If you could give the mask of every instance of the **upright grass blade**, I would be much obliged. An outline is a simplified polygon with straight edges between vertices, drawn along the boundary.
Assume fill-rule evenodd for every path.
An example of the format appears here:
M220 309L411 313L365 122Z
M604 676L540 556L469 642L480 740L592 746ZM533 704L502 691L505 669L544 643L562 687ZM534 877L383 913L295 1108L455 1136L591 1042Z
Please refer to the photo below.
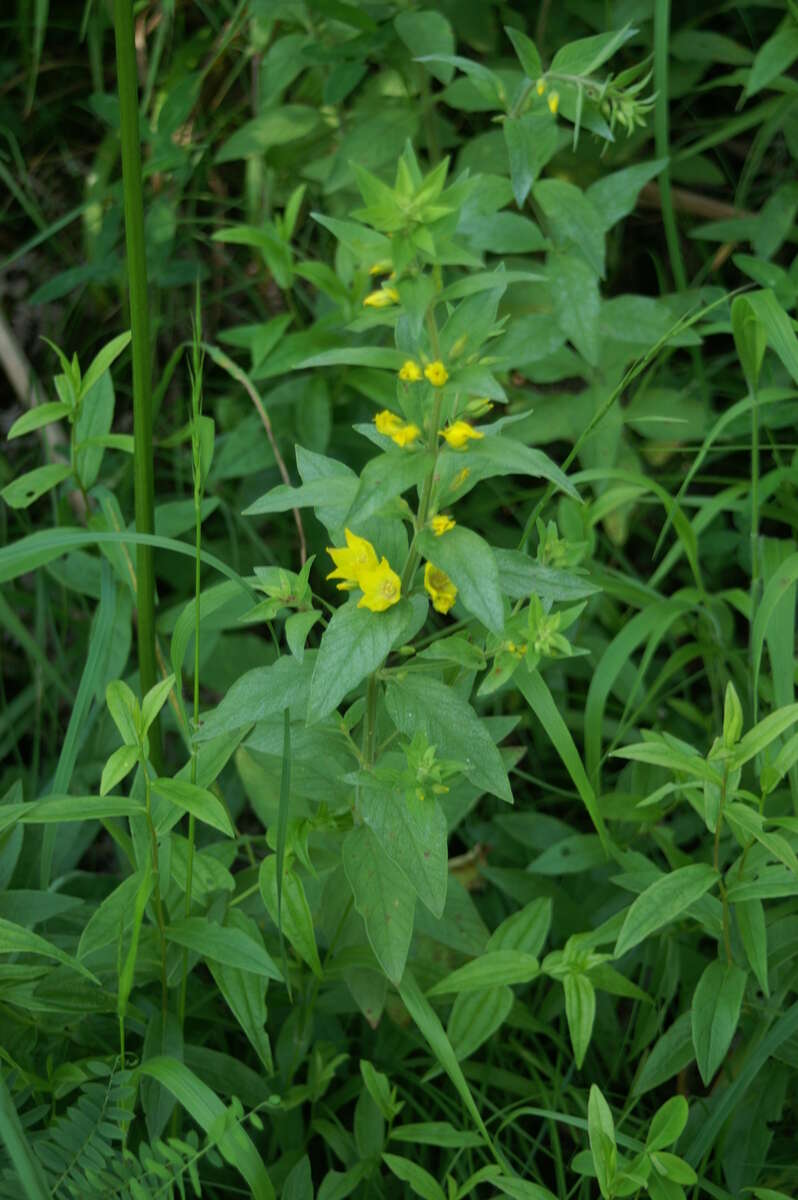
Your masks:
M27 1138L14 1104L13 1099L4 1079L0 1075L0 1134L18 1177L24 1197L28 1200L50 1200L51 1192L41 1165L34 1153Z
M67 794L80 746L87 730L89 711L107 655L114 622L116 603L116 591L110 566L107 560L103 560L101 571L101 593L96 619L92 626L87 658L75 699L51 789L54 794ZM44 829L40 862L40 884L43 890L49 887L58 826L49 824Z
M152 368L144 230L142 173L139 137L139 114L134 37L132 0L116 0L113 7L116 45L117 86L120 105L121 147L133 370L135 518L137 532L145 534L154 534L154 495L151 380ZM137 548L138 657L142 696L154 685L157 677L155 639L154 598L154 560L151 546L140 544ZM156 765L160 757L160 734L157 720L149 730L151 753Z
M669 159L669 114L668 63L670 20L670 0L660 0L655 7L654 24L654 81L656 92L656 101L654 119L656 158ZM662 216L672 273L677 287L682 291L687 289L688 284L680 247L672 195L669 160L659 176L659 182Z

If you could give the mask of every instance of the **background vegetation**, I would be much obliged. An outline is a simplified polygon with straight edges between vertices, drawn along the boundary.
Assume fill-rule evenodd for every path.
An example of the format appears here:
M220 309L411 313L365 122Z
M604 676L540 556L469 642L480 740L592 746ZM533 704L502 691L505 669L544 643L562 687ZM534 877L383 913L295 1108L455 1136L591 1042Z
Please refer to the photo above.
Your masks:
M109 5L20 0L0 15L0 363L6 386L0 457L0 840L1 1194L11 1196L395 1197L788 1197L797 1193L798 714L795 685L798 152L798 9L790 2L703 5L634 0L505 5L487 0L142 3L133 10L143 186L121 176L126 103ZM492 398L502 469L468 449L480 486L457 494L456 523L488 544L471 591L454 561L462 606L398 636L416 649L341 675L368 639L352 633L330 675L352 685L315 701L315 723L306 724L308 670L339 593L324 578L354 498L339 479L362 474L359 529L400 567L422 475L388 484L386 463L421 461L373 432L374 413L412 402L394 377L411 344L429 359L450 315L481 356L463 391ZM444 829L407 828L421 846L442 846L445 907L394 864L410 910L408 937L384 936L350 850L361 830L374 744L384 771L410 770ZM154 431L134 448L132 357L147 374L124 212L142 196ZM400 287L397 309L362 305L407 250L407 260L432 289ZM133 532L153 469L155 629L145 614L147 542ZM515 606L533 649L515 654L500 628ZM448 159L445 197L419 200L424 180ZM387 697L415 679L415 710ZM139 643L154 652L141 689Z

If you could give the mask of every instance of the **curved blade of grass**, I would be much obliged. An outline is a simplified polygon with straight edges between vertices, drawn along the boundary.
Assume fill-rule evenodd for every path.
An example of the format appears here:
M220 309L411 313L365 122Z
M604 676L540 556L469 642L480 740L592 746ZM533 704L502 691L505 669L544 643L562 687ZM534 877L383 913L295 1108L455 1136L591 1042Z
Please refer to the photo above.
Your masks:
M283 877L287 829L290 803L291 769L291 745L290 708L285 708L284 713L284 725L277 835L276 856L277 918L283 973L288 990L289 1000L291 1000L291 989L282 923L282 907Z
M599 808L595 791L591 785L575 743L559 711L549 688L537 670L527 671L522 664L514 679L534 714L540 722L558 753L585 805L606 852L610 853L611 842Z
M682 1156L694 1166L700 1162L713 1145L723 1125L744 1101L744 1097L762 1068L783 1044L798 1033L798 1003L795 1003L778 1019L769 1032L747 1056L740 1070L728 1088L716 1094L716 1101L708 1114L698 1125L698 1131Z
M88 653L66 731L52 785L52 793L67 794L80 746L90 727L89 710L97 691L100 674L106 661L116 608L116 591L109 563L103 559L101 570L101 595L89 642ZM44 829L40 862L40 885L43 890L49 887L58 826L49 825Z
M10 1092L2 1076L0 1076L0 1135L5 1145L21 1186L27 1200L50 1200L51 1192L39 1160L32 1150L17 1112Z
M174 539L152 534L144 534L130 531L118 532L102 532L88 531L72 527L40 531L0 549L0 584L9 581L52 561L73 548L105 544L143 544L195 558L195 546ZM254 601L258 594L245 579L216 556L202 550L201 560L238 584Z
M686 612L694 608L693 602L676 597L656 602L633 617L621 630L607 648L592 677L585 705L585 756L587 773L594 787L598 790L601 757L602 725L606 703L612 687L620 672L638 646L653 636L658 642L665 636L671 624Z

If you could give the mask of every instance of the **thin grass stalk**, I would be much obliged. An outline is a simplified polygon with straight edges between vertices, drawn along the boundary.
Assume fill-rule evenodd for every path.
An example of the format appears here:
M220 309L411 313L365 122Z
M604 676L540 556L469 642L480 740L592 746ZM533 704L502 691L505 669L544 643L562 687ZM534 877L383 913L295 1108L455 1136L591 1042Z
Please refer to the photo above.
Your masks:
M193 730L197 729L199 723L200 629L202 506L204 491L204 480L201 430L203 358L199 287L197 293L191 358L192 463L195 533L193 696ZM189 813L185 911L186 918L191 916L195 841L195 816ZM179 1019L181 1031L185 1020L188 968L188 950L184 948L179 1003ZM191 782L196 786L198 777L197 746L192 744L191 761Z
M152 424L152 368L144 229L142 172L139 136L139 115L132 0L115 0L113 7L116 46L117 86L120 108L122 168L133 370L135 522L137 533L154 534L154 480ZM151 546L137 545L137 644L141 691L144 696L155 683L157 678L154 611L155 591L153 550ZM160 765L160 730L157 720L149 731L151 756L158 770Z

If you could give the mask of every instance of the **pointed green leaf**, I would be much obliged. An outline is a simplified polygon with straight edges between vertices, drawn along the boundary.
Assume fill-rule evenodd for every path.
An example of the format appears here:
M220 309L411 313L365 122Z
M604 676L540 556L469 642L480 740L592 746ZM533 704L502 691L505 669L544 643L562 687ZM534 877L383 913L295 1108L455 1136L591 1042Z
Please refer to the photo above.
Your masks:
M736 1029L747 979L746 972L733 964L726 964L715 961L707 966L694 992L691 1010L691 1028L697 1063L704 1085L708 1086L722 1062L729 1048Z
M412 935L415 904L415 894L404 875L384 852L374 834L365 826L358 826L347 835L343 843L343 862L346 875L354 896L355 908L363 918L370 943L379 962L389 979L398 985L402 977Z
M230 837L235 837L235 831L225 808L221 801L210 791L183 779L157 778L151 785L154 792L179 808L193 815L198 819Z
M714 885L719 876L710 865L696 863L676 870L658 879L636 898L628 910L614 950L614 957L619 958L657 931L679 917Z

